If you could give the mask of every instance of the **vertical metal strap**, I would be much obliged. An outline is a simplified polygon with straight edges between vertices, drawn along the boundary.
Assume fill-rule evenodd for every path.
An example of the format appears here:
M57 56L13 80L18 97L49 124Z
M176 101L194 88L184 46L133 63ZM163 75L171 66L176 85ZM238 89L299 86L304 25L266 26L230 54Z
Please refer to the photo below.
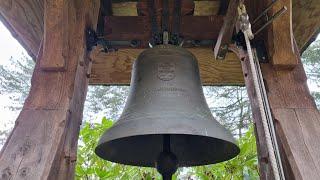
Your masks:
M181 0L175 0L174 3L174 11L173 20L172 35L171 40L173 45L179 45L180 43L180 33L181 17L181 8L182 4Z
M156 14L155 1L156 0L148 0L147 2L148 6L151 23L151 26L152 36L149 43L153 46L159 44L161 44L160 32L158 26Z

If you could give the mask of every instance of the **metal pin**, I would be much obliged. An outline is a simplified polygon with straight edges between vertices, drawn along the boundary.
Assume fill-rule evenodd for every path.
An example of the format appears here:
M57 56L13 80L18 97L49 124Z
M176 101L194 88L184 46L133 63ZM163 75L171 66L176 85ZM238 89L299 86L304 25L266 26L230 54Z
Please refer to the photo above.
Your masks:
M268 10L270 10L277 1L278 0L276 0L274 1L268 5L266 9L253 21L252 25L254 25L257 21L258 23L258 20L262 17L267 14Z
M267 22L254 33L254 35L256 35L260 32L277 18L284 14L287 10L287 8L285 5L284 7L272 16Z

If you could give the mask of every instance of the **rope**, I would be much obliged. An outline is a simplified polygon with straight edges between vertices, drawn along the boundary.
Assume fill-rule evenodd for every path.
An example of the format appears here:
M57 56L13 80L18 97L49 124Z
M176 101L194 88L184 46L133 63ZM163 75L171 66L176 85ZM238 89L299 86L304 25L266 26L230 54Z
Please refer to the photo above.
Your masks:
M249 21L249 18L244 5L241 1L238 8L238 12L240 24L240 28L244 35L247 48L248 57L251 71L253 79L254 88L256 92L259 110L261 114L262 123L265 134L270 163L273 171L274 177L277 180L284 180L285 178L281 162L280 154L278 148L274 131L274 128L268 102L266 98L265 89L262 79L260 68L258 62L255 63L251 47L250 40L254 38L254 36L251 30L251 25Z

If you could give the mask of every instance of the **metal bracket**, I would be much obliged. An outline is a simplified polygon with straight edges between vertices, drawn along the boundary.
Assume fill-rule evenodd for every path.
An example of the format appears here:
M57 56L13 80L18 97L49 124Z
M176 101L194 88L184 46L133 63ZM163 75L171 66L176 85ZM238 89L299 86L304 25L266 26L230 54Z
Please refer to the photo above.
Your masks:
M264 17L266 18L266 22L253 34L256 35L262 31L264 29L276 19L281 16L287 11L287 7L285 6L281 7L283 8L281 9L275 13L275 14L270 17L268 16L268 12L273 6L277 1L278 0L273 1L270 5L269 3L268 7L253 21L252 26L256 24L262 17Z
M251 42L251 46L256 49L256 51L257 57L260 63L269 63L268 56L265 44L263 40L254 40ZM242 47L243 50L247 50L247 45L246 47L245 39L244 35L242 31L239 31L236 35L232 36L234 37L232 38L236 45L236 46L241 47Z

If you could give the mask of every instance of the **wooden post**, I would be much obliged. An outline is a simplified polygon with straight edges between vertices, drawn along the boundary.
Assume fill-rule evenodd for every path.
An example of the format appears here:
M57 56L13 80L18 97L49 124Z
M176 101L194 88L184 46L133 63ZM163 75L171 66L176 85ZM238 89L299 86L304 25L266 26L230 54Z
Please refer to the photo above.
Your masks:
M300 179L313 180L320 179L320 160L319 162L320 153L319 149L320 145L320 115L317 109L313 98L310 94L307 84L307 80L299 54L297 46L295 44L295 57L298 63L296 67L292 71L284 70L277 70L269 64L262 65L262 71L268 91L267 93L276 128L279 143L282 150L281 154L284 160L285 170L286 176L291 177L291 179Z
M68 34L68 39L64 40L56 40L62 42L68 42L67 46L63 43L58 44L54 43L52 47L44 50L40 50L32 79L32 85L29 95L17 120L14 128L0 154L0 179L73 179L76 156L77 143L79 130L82 119L82 114L88 81L86 74L88 69L88 63L85 44L85 28L90 25L96 23L99 6L99 1L85 0L83 1L71 0L62 6L67 6L68 10L67 15L63 17L59 16L51 18L67 18L68 24L63 29L63 33ZM41 62L45 61L54 64L54 62L61 62L61 56L44 56L45 53L51 54L62 47L66 48L67 56L65 56L66 64L66 68L62 71L44 71L41 67ZM46 3L53 0L47 0ZM87 63L79 63L81 61Z
M282 8L284 7L288 8L286 12L272 23L268 31L268 43L269 53L270 59L275 68L280 69L291 69L295 67L298 63L297 58L295 58L294 44L293 42L294 36L293 38L292 19L292 0L279 0L272 8L272 13L274 14ZM272 0L268 0L269 3Z
M296 45L296 59L299 64L292 71L286 70L278 70L270 64L261 64L262 72L267 91L268 100L270 104L276 130L282 161L284 168L285 175L287 179L301 179L312 180L320 179L320 160L319 162L320 153L319 149L320 145L320 114L316 107L314 100L309 91L306 80L307 80ZM246 85L251 104L256 131L258 150L260 178L266 180L273 179L272 172L265 143L265 138L263 128L261 122L261 115L257 108L257 101L252 81L252 76L250 70L248 60L244 58L242 62L243 71Z
M263 180L270 180L274 179L274 178L271 165L269 161L268 149L267 148L265 134L263 130L264 129L263 127L261 115L258 105L258 103L255 90L254 88L253 79L251 74L249 61L246 56L240 59L242 60L241 61L242 67L244 79L245 79L245 83L250 102L252 112L255 131L257 150L258 154L259 170L260 179Z

